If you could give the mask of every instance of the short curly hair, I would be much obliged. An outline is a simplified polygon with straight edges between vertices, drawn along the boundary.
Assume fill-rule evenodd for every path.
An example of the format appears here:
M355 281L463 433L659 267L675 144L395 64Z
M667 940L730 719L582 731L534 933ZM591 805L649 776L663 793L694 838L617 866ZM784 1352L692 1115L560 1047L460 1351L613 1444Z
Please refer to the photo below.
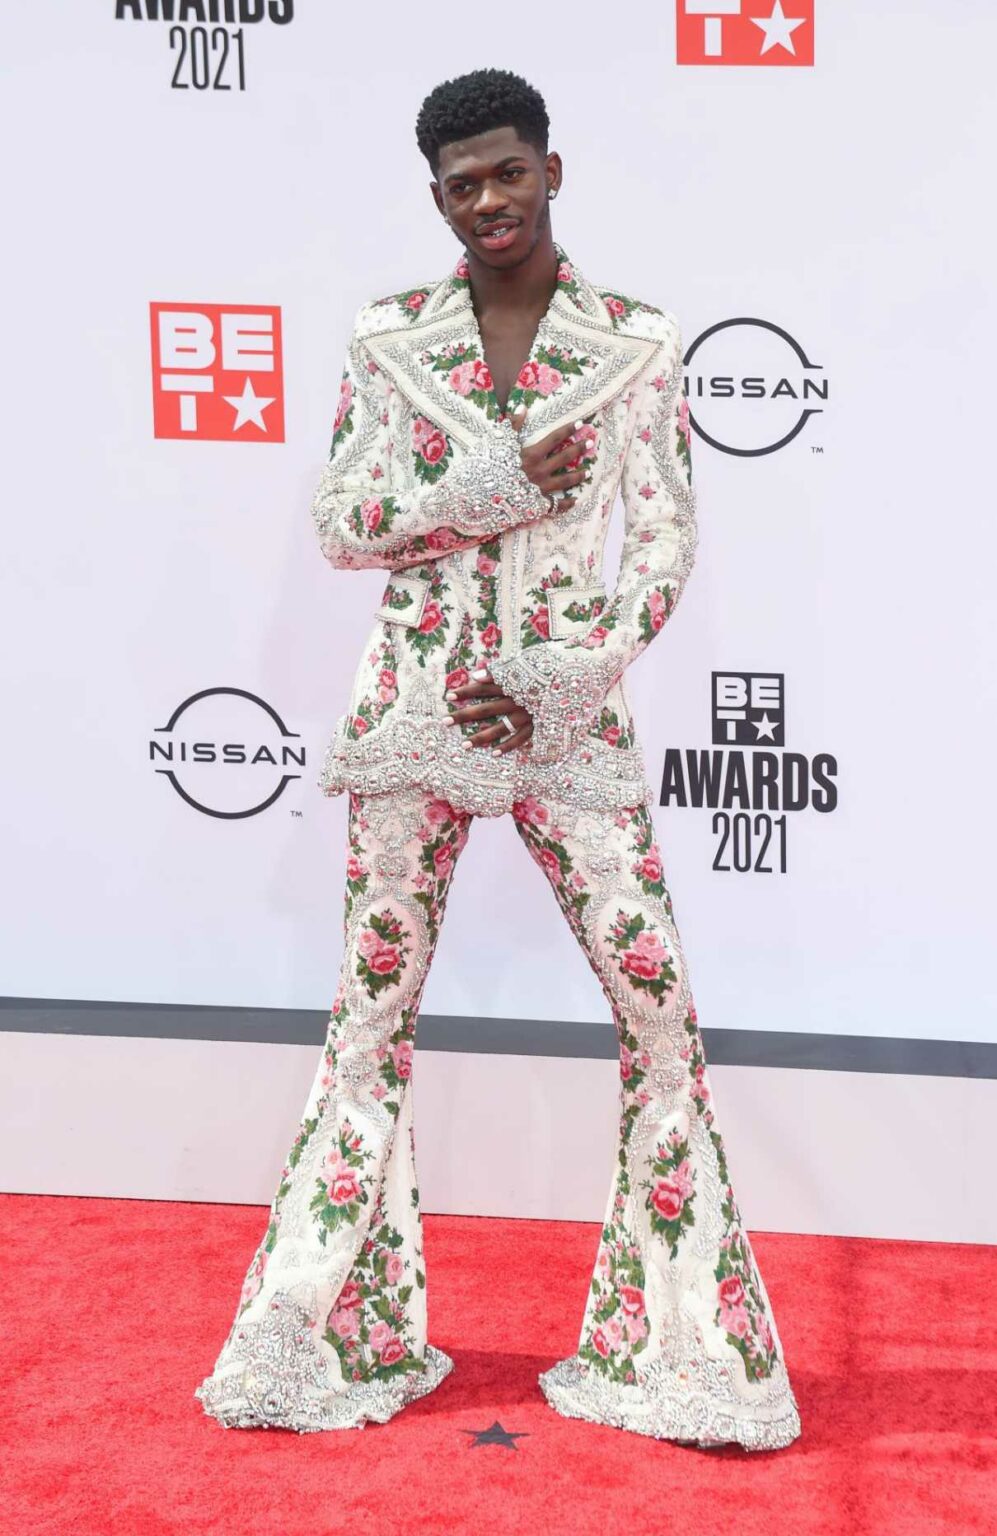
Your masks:
M548 148L549 119L543 96L522 77L510 71L488 68L474 71L441 83L424 99L416 121L416 141L435 175L439 168L441 148L446 144L504 126L513 126L519 137L545 156Z

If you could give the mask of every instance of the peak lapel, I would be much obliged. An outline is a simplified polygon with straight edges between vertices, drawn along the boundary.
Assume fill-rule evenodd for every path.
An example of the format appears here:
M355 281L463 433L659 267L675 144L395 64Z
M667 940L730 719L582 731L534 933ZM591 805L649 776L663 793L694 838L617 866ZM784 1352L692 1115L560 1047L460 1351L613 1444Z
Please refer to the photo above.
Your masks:
M561 247L556 245L559 261L557 286L537 330L532 349L509 396L508 409L525 402L527 415L522 434L524 442L534 441L580 417L590 417L640 371L660 344L653 338L621 334L615 331L603 298L571 263ZM364 344L412 405L467 448L500 411L484 358L482 342L471 299L466 260L463 256L451 273L435 286L419 313L403 326L368 333Z

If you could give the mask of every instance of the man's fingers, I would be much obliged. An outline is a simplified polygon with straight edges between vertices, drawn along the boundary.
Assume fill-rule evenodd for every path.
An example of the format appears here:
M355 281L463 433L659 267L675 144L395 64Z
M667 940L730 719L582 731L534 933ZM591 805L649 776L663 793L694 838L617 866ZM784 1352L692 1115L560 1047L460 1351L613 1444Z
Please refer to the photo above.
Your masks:
M519 712L520 707L508 699L501 696L478 703L466 704L458 709L452 709L452 718L461 723L471 722L479 720L490 720L505 713Z
M456 698L465 699L475 699L485 697L494 698L502 696L498 685L495 681L484 681L480 682L468 682L446 690L446 696L449 701Z
M518 729L514 734L504 736L497 744L495 750L503 753L527 744L532 737L532 722Z
M573 439L543 457L543 464L545 468L558 467L582 456L586 450L585 440Z
M530 445L531 449L540 450L548 454L557 444L561 442L570 431L581 431L581 427L573 425L567 429L563 426L553 429L549 434Z

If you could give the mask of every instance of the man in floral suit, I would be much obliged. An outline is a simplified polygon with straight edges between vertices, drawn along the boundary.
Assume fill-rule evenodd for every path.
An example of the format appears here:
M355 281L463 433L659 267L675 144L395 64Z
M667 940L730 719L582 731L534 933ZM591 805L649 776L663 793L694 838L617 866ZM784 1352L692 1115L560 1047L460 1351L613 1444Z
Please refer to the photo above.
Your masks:
M426 1340L425 1279L409 1085L419 1004L455 868L474 817L509 814L603 986L619 1030L621 1085L619 1152L576 1353L540 1376L544 1395L558 1412L674 1441L764 1449L788 1445L801 1431L774 1318L731 1185L687 972L649 810L652 801L622 675L672 615L694 560L696 528L680 330L674 314L588 281L552 237L551 206L563 180L542 97L516 74L488 69L441 84L423 103L416 129L436 206L463 249L449 275L362 305L349 341L331 450L312 508L322 551L339 571L378 566L391 574L321 774L326 793L349 795L344 958L324 1052L225 1346L196 1395L221 1424L319 1430L384 1421L441 1382L453 1362ZM619 489L626 529L618 580L609 594L601 578L604 538Z

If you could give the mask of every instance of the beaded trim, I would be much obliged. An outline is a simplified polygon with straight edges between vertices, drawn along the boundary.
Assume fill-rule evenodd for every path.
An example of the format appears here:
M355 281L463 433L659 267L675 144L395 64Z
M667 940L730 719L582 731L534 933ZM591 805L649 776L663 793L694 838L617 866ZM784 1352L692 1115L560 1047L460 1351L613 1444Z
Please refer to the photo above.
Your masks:
M478 816L497 816L510 812L512 804L530 794L562 801L590 810L615 810L647 801L652 797L640 748L609 747L594 739L578 747L568 758L547 765L537 763L533 743L527 748L495 756L486 748L464 748L440 718L409 715L386 721L376 731L353 741L345 734L351 716L341 716L324 759L318 786L330 797L351 790L377 795L419 785Z
M590 1370L577 1354L559 1362L537 1378L547 1400L563 1417L583 1419L661 1439L695 1440L702 1448L734 1443L748 1450L782 1449L801 1435L801 1423L796 1401L784 1370L764 1405L738 1403L728 1369L713 1361L706 1361L693 1344L691 1356L683 1350L683 1364L675 1369L662 1357L647 1366L641 1386L615 1383Z
M435 1389L453 1369L452 1358L430 1345L425 1346L425 1369L386 1380L350 1383L337 1390L328 1384L328 1362L315 1345L307 1311L285 1291L276 1292L260 1321L235 1325L229 1357L237 1369L207 1377L194 1392L205 1412L227 1428L283 1428L303 1432L362 1427L367 1422L385 1423L409 1403Z
M586 652L579 658L552 646L537 646L506 658L494 660L490 668L493 678L505 692L530 712L533 718L533 735L529 752L534 763L549 764L564 758L577 734L583 729L622 672L615 656L600 656Z

